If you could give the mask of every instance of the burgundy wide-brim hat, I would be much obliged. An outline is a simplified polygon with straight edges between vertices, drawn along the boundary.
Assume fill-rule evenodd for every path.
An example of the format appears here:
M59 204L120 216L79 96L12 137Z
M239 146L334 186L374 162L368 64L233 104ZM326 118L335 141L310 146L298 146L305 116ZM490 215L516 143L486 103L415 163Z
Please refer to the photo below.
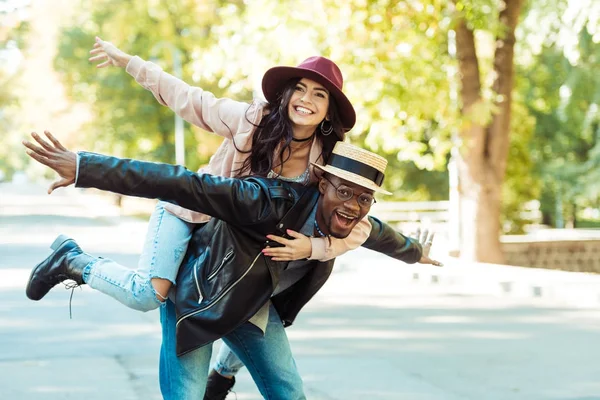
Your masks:
M340 70L334 62L324 57L318 56L314 56L306 59L296 67L280 66L271 68L264 74L262 82L262 88L265 98L271 103L276 103L287 81L293 78L306 78L317 82L324 86L329 92L331 96L335 99L342 124L345 130L349 131L354 125L356 121L356 116L355 111L350 101L342 91L343 85L343 78Z

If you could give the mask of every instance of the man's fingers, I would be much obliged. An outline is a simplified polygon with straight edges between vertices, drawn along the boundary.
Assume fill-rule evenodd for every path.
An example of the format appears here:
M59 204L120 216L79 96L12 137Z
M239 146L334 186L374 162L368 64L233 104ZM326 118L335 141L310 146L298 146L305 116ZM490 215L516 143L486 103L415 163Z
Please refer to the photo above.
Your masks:
M22 143L25 147L31 151L39 154L40 153L45 151L34 144L26 140L23 140Z
M39 135L35 132L33 132L32 135L36 142L42 146L46 152L48 156L56 150Z
M443 265L444 264L439 261L435 260L431 260L431 264L435 266L442 267Z
M29 150L26 151L26 152L28 156L29 156L37 161L42 164L54 169L51 164L51 161L47 158L33 151Z
M48 131L44 131L45 134L49 140L53 143L54 147L62 151L69 151Z
M52 183L48 191L48 194L50 194L56 189L62 187L66 187L74 183L74 180L70 179L66 179L62 178Z
M427 238L427 243L433 244L432 243L433 241L435 236L435 232L431 232L431 233L428 239Z
M95 45L94 43L94 48L88 52L90 53L88 54L94 55L99 54L104 52L103 48L99 45L101 44L96 43Z
M430 230L426 229L424 231L423 229L421 236L419 238L419 242L423 244L425 244L427 241L428 235Z
M420 264L428 264L441 267L444 265L440 261L434 260L430 258L427 256L423 255L419 261Z
M32 143L27 141L22 141L23 145L28 148L27 154L35 158L34 155L37 156L41 157L45 160L49 159L50 155L46 150L37 146Z

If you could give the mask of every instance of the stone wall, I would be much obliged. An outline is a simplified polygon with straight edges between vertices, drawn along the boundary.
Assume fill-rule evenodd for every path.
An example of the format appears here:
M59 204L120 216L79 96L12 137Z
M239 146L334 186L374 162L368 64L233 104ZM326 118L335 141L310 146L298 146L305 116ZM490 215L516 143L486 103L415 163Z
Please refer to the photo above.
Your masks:
M503 236L502 243L507 265L563 270L568 271L600 273L600 238L574 238L550 240L538 240L525 236Z

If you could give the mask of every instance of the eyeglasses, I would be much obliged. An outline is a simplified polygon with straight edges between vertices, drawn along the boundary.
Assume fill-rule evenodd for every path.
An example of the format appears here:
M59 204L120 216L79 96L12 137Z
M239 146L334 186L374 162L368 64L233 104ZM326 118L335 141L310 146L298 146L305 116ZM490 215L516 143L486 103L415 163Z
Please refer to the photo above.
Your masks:
M344 184L341 184L337 186L332 182L323 174L323 178L329 182L336 190L336 194L338 199L342 201L347 201L354 197L354 189L349 187ZM376 201L372 194L368 193L361 193L357 199L358 203L361 208L367 208L372 206Z

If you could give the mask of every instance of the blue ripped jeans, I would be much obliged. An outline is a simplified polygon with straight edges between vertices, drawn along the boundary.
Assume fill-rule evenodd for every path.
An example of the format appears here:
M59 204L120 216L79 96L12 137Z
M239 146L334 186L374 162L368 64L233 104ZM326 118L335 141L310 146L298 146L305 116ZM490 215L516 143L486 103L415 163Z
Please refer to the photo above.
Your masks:
M117 263L109 259L97 258L84 269L83 280L91 287L112 297L128 307L140 311L149 311L157 308L163 303L157 299L155 290L151 283L151 278L159 278L166 279L174 283L181 263L185 255L194 225L186 222L173 215L164 209L164 203L159 201L150 219L142 252L137 266L135 270Z
M243 362L247 367L263 398L269 400L305 400L303 383L296 366L285 330L275 308L271 305L269 312L269 318L265 334L251 323L247 322L222 338L223 340ZM168 299L164 307L160 308L163 341L161 346L159 375L161 392L165 400L202 399L204 395L212 349L212 343L179 357L176 356L176 316L174 304Z

